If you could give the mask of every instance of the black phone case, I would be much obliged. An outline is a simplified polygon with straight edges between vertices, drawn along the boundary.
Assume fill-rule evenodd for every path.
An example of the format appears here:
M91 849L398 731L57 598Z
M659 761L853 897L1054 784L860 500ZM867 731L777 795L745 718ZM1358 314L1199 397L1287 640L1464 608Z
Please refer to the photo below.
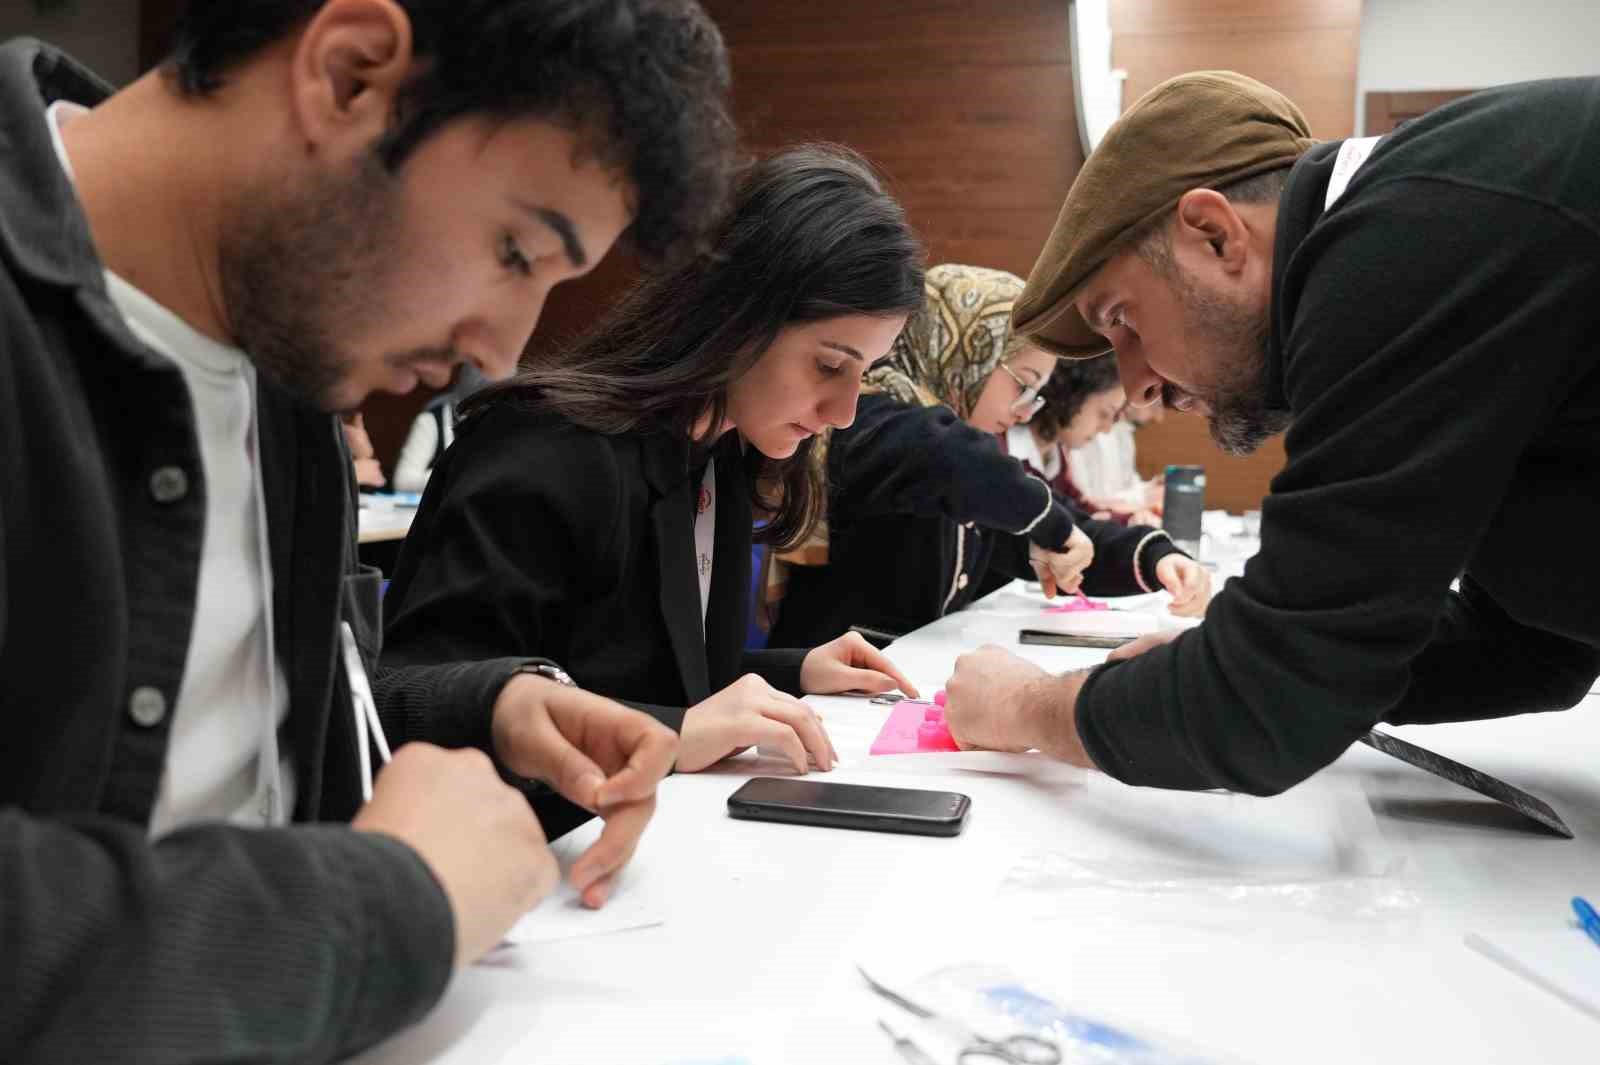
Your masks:
M947 815L911 815L869 810L847 811L820 808L791 803L748 798L743 794L762 780L775 780L783 778L753 778L727 799L729 815L738 819L918 835L952 837L962 832L971 805L970 798L960 793L913 789L895 789L933 796L947 796L961 800L955 811ZM841 784L828 784L829 788L850 789L861 786Z
M1020 629L1018 637L1019 644L1112 649L1133 642L1136 637L1069 634L1050 630Z

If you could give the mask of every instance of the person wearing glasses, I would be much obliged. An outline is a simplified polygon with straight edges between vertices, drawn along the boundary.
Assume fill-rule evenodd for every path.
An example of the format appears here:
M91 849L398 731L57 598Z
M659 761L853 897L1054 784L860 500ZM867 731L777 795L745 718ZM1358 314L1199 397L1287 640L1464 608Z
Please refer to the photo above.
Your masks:
M886 364L869 373L854 424L831 434L826 453L829 493L826 529L803 548L780 557L786 571L767 588L782 587L782 600L767 604L773 619L769 647L813 646L853 630L880 644L966 605L996 576L1039 579L1049 594L1081 590L1098 595L1138 594L1167 586L1181 593L1201 569L1158 530L1130 530L1077 515L1046 483L1005 452L1000 437L1035 414L1057 359L1014 337L1008 320L1012 304L1022 290L1022 280L1004 271L945 263L927 271L927 307L910 319Z

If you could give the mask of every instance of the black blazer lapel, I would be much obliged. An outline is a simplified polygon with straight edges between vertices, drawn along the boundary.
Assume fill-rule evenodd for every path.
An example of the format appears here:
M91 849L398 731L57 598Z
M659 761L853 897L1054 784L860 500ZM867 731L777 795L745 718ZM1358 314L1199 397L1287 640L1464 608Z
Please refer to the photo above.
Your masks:
M705 623L706 655L711 683L717 690L737 679L742 671L742 660L750 611L749 606L753 520L743 456L735 434L729 433L730 444L717 447L716 489L717 493L714 564Z
M711 695L702 625L693 533L693 495L698 486L689 484L686 448L678 449L658 439L642 440L647 478L656 492L650 511L660 577L659 604L690 707Z

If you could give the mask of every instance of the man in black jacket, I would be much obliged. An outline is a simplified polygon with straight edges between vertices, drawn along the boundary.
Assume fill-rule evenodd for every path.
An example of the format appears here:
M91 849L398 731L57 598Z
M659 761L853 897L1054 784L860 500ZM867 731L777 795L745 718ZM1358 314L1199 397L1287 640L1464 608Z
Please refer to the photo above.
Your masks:
M1089 674L1049 677L994 647L963 657L947 690L952 731L968 744L1040 748L1134 784L1270 794L1288 788L1330 762L1375 724L1461 720L1566 708L1582 700L1600 669L1600 579L1584 566L1583 540L1600 520L1600 79L1510 85L1456 101L1383 137L1316 144L1292 102L1239 74L1207 72L1174 78L1143 97L1111 128L1078 177L1014 315L1018 330L1060 355L1086 357L1114 347L1130 402L1202 411L1221 445L1242 452L1287 426L1287 462L1264 503L1261 553L1214 599L1200 628L1123 649Z
M338 652L343 621L375 662L377 579L356 566L350 461L334 416L374 390L443 383L462 360L496 376L511 371L550 287L596 263L625 228L647 258L696 242L721 205L729 157L725 55L715 30L691 0L303 0L270 4L215 0L190 6L172 61L115 95L61 54L30 40L0 46L0 722L0 1058L9 1061L324 1061L346 1056L419 1018L440 996L454 967L475 959L555 883L556 867L526 800L500 777L541 780L606 818L605 833L571 870L586 903L600 905L644 827L676 747L672 734L645 716L564 684L555 664L515 659L414 668L374 679L383 727L399 749L364 803L353 696L362 668Z

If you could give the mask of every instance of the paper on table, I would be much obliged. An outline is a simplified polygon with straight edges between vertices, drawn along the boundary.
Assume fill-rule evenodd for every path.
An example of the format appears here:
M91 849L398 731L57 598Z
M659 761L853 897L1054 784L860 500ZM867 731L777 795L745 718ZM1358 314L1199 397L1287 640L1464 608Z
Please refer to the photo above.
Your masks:
M1502 967L1596 1020L1600 1020L1600 948L1572 921L1551 920L1548 924L1503 926L1489 930L1487 935L1469 934L1464 938L1467 946Z
M1045 631L1087 636L1135 637L1177 626L1167 624L1165 619L1154 614L1127 611L1081 612L1061 614L1042 611L1036 619L1029 622L1028 627Z
M598 822L592 822L552 846L561 867L561 883L555 892L517 922L504 937L509 944L525 945L653 927L665 923L665 909L658 894L651 891L651 867L640 862L643 846L620 875L606 904L597 910L584 907L570 880L570 867L599 833Z
M594 911L583 906L576 891L565 879L555 894L519 920L505 936L507 942L517 945L525 945L653 927L665 923L664 913L651 905L649 901L628 891L624 872L623 880L602 908Z

